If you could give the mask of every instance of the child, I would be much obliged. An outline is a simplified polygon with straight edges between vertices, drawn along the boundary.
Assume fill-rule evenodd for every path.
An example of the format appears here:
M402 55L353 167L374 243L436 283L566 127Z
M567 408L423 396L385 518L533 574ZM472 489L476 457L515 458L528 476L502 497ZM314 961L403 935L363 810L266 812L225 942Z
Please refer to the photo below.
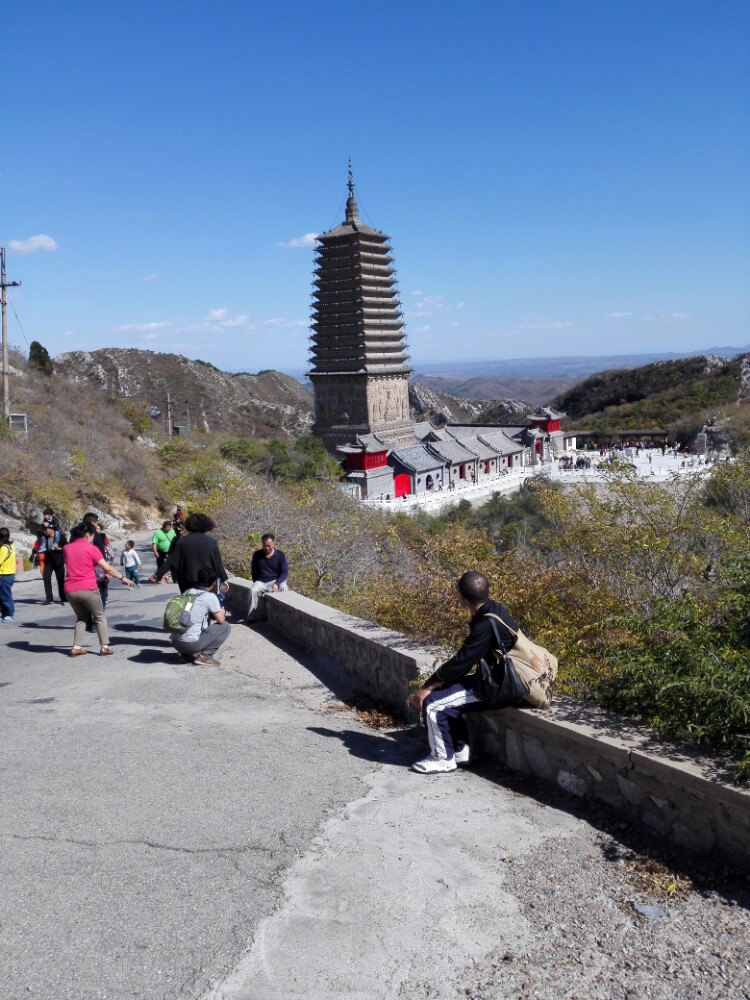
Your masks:
M125 566L125 571L127 578L134 582L136 587L140 587L139 574L139 569L141 565L141 561L135 549L135 544L133 540L129 540L125 543L125 547L121 555L121 565Z
M10 539L10 530L4 527L0 529L0 620L5 623L14 623L14 603L12 595L12 589L15 581L16 565L16 554Z

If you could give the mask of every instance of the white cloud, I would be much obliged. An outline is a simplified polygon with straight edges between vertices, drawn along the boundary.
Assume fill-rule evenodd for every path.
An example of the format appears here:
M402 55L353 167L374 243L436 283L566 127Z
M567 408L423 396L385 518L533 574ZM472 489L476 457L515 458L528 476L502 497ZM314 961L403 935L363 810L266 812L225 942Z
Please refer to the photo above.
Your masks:
M411 315L416 318L426 317L439 312L458 310L463 309L465 304L463 301L452 303L447 302L443 295L427 295L420 290L416 290L411 293L417 300L413 305Z
M141 283L149 283L157 280L161 276L157 273L150 273L141 277Z
M204 322L213 323L222 321L228 314L228 310L225 308L218 308L210 311L204 318Z
M161 321L159 322L140 323L130 324L121 324L117 329L122 332L129 333L151 333L171 327L172 323L168 321Z
M424 332L428 332L432 329L430 325L423 325L416 328L415 332L419 333Z
M568 329L575 325L569 321L564 321L536 320L532 320L515 328L519 331L546 331Z
M23 240L11 240L8 245L9 250L21 255L34 253L40 251L54 251L58 249L58 245L54 238L44 234L40 234Z
M625 311L615 311L605 315L605 319L615 319L631 317L633 312Z
M288 322L282 317L277 316L259 320L254 319L246 313L232 316L226 308L222 307L210 310L203 320L202 329L214 330L229 329L245 329L251 332L255 332L284 325L306 325L301 321Z
M318 237L318 233L310 232L298 237L295 237L288 241L282 241L277 243L276 246L282 248L306 248L314 246L315 242Z
M649 322L664 322L668 323L673 322L678 322L688 320L691 318L689 314L682 312L672 312L674 313L659 316L647 315L643 317L644 321Z

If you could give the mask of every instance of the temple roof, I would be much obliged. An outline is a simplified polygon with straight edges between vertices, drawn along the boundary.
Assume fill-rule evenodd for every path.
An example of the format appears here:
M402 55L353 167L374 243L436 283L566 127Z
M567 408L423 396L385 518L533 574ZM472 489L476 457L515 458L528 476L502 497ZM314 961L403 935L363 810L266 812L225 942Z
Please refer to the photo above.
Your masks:
M566 416L565 412L555 410L551 407L539 407L538 410L530 415L530 420L559 420Z
M397 449L392 453L392 457L405 467L417 473L426 472L443 467L446 463L441 459L430 453L423 444L419 443L405 448Z
M357 435L353 441L344 445L338 446L337 451L347 454L379 453L384 451L390 453L391 449L389 445L374 434L367 434L365 435Z
M447 438L445 440L431 441L426 444L426 447L434 454L452 464L461 464L476 461L477 456L466 448L455 439Z
M504 455L513 454L523 450L523 445L519 442L512 439L500 430L494 430L489 433L479 435L479 440L484 441L500 455Z
M496 449L479 437L475 436L461 438L460 442L461 446L467 449L477 458L481 460L490 460L497 457L499 453Z
M342 236L355 234L385 237L385 234L368 226L360 221L358 206L354 193L355 186L350 161L348 176L348 195L346 206L345 220L335 228L322 234L318 239L324 241Z

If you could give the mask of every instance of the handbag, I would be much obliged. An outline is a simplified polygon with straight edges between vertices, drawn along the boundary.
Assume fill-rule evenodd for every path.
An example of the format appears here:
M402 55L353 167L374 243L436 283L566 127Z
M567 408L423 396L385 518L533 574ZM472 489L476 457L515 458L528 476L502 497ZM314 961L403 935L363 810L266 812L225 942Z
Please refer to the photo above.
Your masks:
M546 648L532 642L521 630L515 631L497 615L488 612L485 617L489 618L498 644L498 649L492 652L497 659L503 658L507 666L509 661L524 690L521 700L538 709L546 709L550 706L552 691L558 672L558 660ZM499 641L499 624L516 638L510 653L505 654Z
M512 661L499 650L490 654L489 660L482 658L477 667L478 681L475 687L475 692L481 701L493 706L509 705L518 703L525 699L527 691L526 686L516 670Z

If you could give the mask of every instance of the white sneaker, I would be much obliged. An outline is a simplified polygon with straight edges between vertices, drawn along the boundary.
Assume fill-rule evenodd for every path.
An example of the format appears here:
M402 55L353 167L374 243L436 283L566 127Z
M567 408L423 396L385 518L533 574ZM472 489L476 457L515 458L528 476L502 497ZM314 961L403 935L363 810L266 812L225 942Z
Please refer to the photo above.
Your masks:
M469 764L471 757L471 750L467 742L460 750L454 752L454 759L457 765Z
M454 758L440 758L434 755L431 755L411 765L413 770L419 773L445 773L455 771L457 766Z

